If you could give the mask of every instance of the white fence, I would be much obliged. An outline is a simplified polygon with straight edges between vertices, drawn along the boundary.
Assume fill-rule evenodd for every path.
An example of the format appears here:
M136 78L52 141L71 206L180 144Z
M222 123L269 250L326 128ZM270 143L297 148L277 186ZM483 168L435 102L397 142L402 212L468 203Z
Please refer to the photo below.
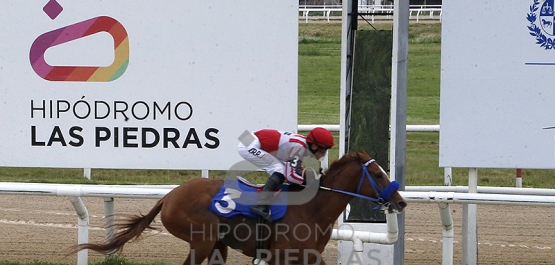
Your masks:
M160 199L178 185L131 185L127 186L119 185L109 185L55 184L33 183L0 182L0 194L12 195L60 196L69 198L78 216L78 244L88 243L89 233L89 217L87 209L82 201L81 197L100 197L104 198L105 204L105 210L107 235L114 235L114 219L109 217L114 217L114 198ZM387 214L388 233L376 233L364 231L357 231L333 229L332 234L332 239L337 240L349 240L354 242L354 249L362 260L363 243L393 244L398 239L398 232L397 219L395 214ZM88 250L83 250L78 253L78 259L77 264L82 265L88 264Z
M545 189L500 188L490 187L478 187L478 193L463 193L468 191L468 187L459 187L431 186L415 187L407 186L405 191L401 191L401 195L409 202L439 203L443 232L443 264L453 264L453 223L448 205L452 203L465 204L507 204L527 206L555 206L555 190ZM0 194L23 195L58 196L68 197L77 213L78 217L78 244L88 242L88 232L89 215L81 197L100 197L105 198L106 216L113 216L109 209L113 210L113 205L114 198L133 198L154 199L161 198L177 185L144 186L138 185L127 186L113 185L93 185L26 183L0 182ZM377 233L358 231L349 231L333 230L333 240L352 240L354 244L354 249L360 256L362 243L370 243L393 244L397 239L398 235L397 218L393 215L387 214L388 233ZM88 264L88 250L78 252L78 264ZM113 228L113 219L106 218L106 227Z
M305 19L305 23L309 23L309 18L326 19L329 24L331 18L341 18L342 6L340 5L300 5L299 10L300 16ZM437 20L441 21L442 11L441 5L409 5L409 19L415 19L417 24L422 19ZM366 19L370 19L373 24L377 18L382 19L393 19L393 5L359 5L358 10L359 14L363 16ZM311 13L316 15L311 15Z

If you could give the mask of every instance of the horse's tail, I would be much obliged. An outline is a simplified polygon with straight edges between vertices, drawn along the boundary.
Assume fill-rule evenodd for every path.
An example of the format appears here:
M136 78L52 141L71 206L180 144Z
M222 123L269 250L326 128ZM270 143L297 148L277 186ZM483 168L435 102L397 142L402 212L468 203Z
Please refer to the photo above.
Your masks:
M122 229L108 242L104 244L91 244L89 243L77 245L73 252L74 253L84 249L88 249L106 254L118 252L123 248L124 244L133 239L138 239L143 231L146 229L155 229L150 225L161 210L165 199L160 199L157 203L150 211L148 214L144 215L140 214L131 217L127 220L120 224L118 224L118 228Z

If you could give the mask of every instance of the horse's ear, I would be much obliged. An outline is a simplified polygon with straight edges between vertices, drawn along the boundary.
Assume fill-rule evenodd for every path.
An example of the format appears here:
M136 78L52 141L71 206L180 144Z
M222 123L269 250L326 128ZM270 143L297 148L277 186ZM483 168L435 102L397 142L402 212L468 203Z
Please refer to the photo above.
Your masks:
M352 153L351 157L356 158L358 161L363 162L363 161L365 162L369 160L370 158L369 156L363 148L360 148L359 151L355 152L352 152Z
M361 160L367 160L371 159L370 154L369 156L365 149L361 148L358 154L358 156L360 159Z

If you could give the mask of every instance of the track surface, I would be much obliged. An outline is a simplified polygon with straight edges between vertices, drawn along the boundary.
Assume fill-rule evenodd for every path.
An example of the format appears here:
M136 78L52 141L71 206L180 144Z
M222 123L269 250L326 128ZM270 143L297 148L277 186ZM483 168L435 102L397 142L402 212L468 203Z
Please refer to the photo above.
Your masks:
M1 195L0 200L0 260L28 262L37 260L51 262L76 263L77 258L76 254L67 256L67 249L77 242L77 217L69 200L61 197ZM478 205L479 264L554 264L555 232L553 221L555 208L512 206L482 206ZM406 211L405 264L441 264L441 226L437 204L409 204ZM150 233L145 233L140 241L127 244L122 254L129 260L141 262L163 262L171 264L182 264L188 252L188 244L175 238L163 230ZM90 217L90 242L100 242L105 237L103 198L84 198ZM115 207L118 214L128 214L147 213L156 201L147 199L116 199ZM458 205L451 205L455 229L454 264L461 264L461 222L462 207ZM232 251L227 264L249 264L250 259ZM329 258L327 264L335 264L336 243L331 240L325 253ZM102 260L103 256L90 252L89 257L90 261ZM161 226L158 216L156 226Z

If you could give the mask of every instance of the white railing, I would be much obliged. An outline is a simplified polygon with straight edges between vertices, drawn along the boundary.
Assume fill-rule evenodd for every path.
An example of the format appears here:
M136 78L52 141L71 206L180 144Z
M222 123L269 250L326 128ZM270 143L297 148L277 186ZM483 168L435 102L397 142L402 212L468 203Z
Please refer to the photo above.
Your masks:
M440 128L440 125L406 125L406 129L408 133L409 131L413 132L439 132ZM338 132L340 129L340 125L324 124L312 124L310 125L298 125L298 131L309 131L316 127L321 127L325 128L330 131L333 131Z
M102 185L80 184L55 184L33 183L0 182L0 194L11 195L59 196L69 198L78 216L78 244L88 243L89 233L89 215L87 209L80 197L100 197L104 198L105 204L105 217L114 216L113 208L114 198L160 199L178 185L130 185L126 186L122 185ZM354 251L360 256L363 250L363 243L394 244L398 237L398 228L396 214L387 214L388 226L387 233L378 233L362 231L357 231L337 229L333 229L332 234L332 239L337 240L350 240L354 242ZM77 265L84 265L88 264L88 250L82 250L78 252ZM106 235L114 235L115 223L114 218L106 218Z
M329 24L331 16L341 19L342 5L300 5L299 10L300 16L306 20L304 21L308 24L311 13L317 15L313 15L312 18L321 19L326 19ZM393 5L358 5L358 13L365 18L370 19L373 24L378 16L380 19L393 19ZM409 19L415 19L418 24L423 17L424 14L428 16L424 18L432 20L435 19L441 21L442 11L442 5L409 5Z
M340 17L342 10L342 6L340 5L307 5L302 5L304 6L299 6L299 13L301 13L301 17L304 18L306 23L308 23L309 19L310 13L314 13L321 14L321 17L326 18L328 23L330 22L330 19L332 12L337 13L339 13L339 17Z
M482 187L478 187L478 193L464 193L468 187L439 187L431 186L425 187L407 186L405 191L399 191L407 202L439 203L443 230L443 264L452 264L453 246L453 223L448 205L453 203L464 204L506 204L526 206L555 206L555 190ZM156 199L161 198L177 185L144 186L138 185L123 186L119 185L95 185L61 184L27 183L0 182L0 194L19 195L61 196L69 198L78 216L78 244L88 242L89 225L89 218L87 210L80 197L105 197L105 207L109 208L108 202L113 203L113 198L123 198ZM393 244L397 239L398 229L395 216L388 213L388 233L373 233L357 231L345 231L333 229L333 240L354 240L354 251L361 255L362 243L372 243ZM88 251L84 250L78 253L78 265L88 264ZM106 229L113 228L113 219L106 218ZM106 217L114 214L107 212Z
M409 9L410 18L416 17L416 22L419 23L420 17L420 15L428 14L428 19L439 19L439 21L441 21L442 15L442 9L441 5L432 5L428 6L422 5L420 6L410 6Z

